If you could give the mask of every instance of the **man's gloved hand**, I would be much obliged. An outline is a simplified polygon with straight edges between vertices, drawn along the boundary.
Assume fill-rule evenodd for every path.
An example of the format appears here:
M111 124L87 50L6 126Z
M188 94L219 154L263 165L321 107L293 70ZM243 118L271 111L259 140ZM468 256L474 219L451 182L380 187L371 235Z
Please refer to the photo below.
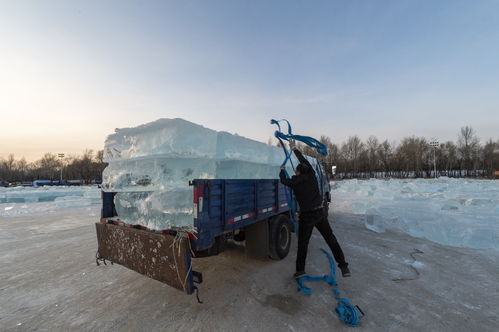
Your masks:
M296 144L295 140L291 139L289 141L289 146L291 150L294 150L296 148Z
M280 167L281 170L285 170L286 167L284 165Z

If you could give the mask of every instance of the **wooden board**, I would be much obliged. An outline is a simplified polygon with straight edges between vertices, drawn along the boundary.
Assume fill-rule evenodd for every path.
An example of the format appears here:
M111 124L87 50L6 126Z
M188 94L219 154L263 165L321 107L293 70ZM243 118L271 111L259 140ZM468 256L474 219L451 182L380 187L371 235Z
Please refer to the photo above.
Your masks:
M184 238L177 239L174 246L175 236L160 234L119 225L108 224L104 223L96 223L96 227L98 243L98 251L101 257L114 263L119 264L146 276L164 283L190 294L194 291L190 270L191 260L188 239Z

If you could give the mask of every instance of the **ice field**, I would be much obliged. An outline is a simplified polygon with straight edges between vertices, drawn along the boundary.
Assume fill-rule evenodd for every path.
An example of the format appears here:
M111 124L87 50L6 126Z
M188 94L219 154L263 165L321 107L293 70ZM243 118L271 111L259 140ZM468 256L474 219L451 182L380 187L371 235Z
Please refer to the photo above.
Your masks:
M361 215L364 227L379 233L387 229L399 231L446 245L476 248L492 248L499 249L499 181L440 178L436 180L427 179L355 180L332 182L332 203L330 207L331 214L350 213ZM50 213L63 208L85 207L100 203L100 190L97 186L65 187L34 187L0 188L0 217L21 215ZM192 199L182 204L191 209ZM165 204L171 204L165 199Z
M71 208L89 206L95 204L99 204L101 200L100 195L101 190L96 186L79 186L75 187L63 186L47 186L43 187L18 187L8 188L0 187L0 217L5 216L14 216L28 214L40 214L53 212L62 208Z
M494 248L499 249L499 181L464 179L455 179L442 177L438 179L431 179L351 180L332 183L332 195L333 203L331 209L333 213L343 212L364 215L363 221L366 227L376 232L383 232L388 229L401 231L413 236L425 238L441 244L474 248Z

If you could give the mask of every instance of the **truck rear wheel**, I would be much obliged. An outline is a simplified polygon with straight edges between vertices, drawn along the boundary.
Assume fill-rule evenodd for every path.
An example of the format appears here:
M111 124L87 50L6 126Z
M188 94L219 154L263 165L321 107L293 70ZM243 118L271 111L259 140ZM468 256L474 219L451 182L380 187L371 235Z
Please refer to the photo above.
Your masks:
M284 258L288 255L290 249L291 241L291 224L288 217L284 215L280 215L269 220L269 254L270 258L276 260L280 260Z

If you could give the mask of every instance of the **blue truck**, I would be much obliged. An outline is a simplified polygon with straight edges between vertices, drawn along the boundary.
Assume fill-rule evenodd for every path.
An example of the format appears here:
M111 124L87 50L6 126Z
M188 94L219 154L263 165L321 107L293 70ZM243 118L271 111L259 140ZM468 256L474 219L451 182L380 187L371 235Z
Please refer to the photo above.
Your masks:
M251 257L279 260L286 257L290 249L293 228L290 204L295 204L291 190L280 183L278 179L237 180L225 179L193 179L189 184L193 191L193 211L194 225L197 230L196 234L173 230L152 230L140 225L131 225L121 222L116 212L113 192L102 192L102 206L100 222L96 223L98 246L96 257L97 264L109 262L116 263L176 288L191 295L197 288L196 284L202 283L202 272L192 270L192 259L216 255L224 251L227 241L244 241L247 254ZM318 162L315 170L323 196L325 214L327 212L330 196L329 182L323 169Z

